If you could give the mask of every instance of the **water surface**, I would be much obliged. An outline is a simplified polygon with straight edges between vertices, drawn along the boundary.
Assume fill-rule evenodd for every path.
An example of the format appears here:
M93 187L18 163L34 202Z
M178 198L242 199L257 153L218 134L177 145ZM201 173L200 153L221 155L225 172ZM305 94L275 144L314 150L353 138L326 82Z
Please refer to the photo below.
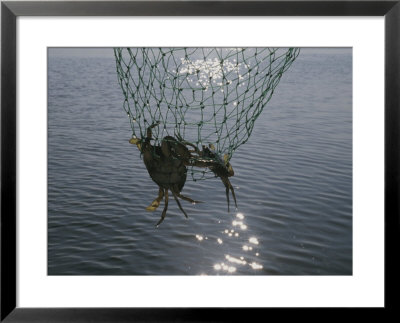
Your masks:
M218 178L194 182L188 179L182 193L204 203L193 205L184 201L182 205L190 217L186 220L174 200L170 200L167 217L159 227L154 227L162 213L163 203L155 213L144 210L158 194L157 185L151 181L137 148L128 143L132 133L127 116L122 106L123 98L117 79L113 49L49 49L48 67L48 275L325 275L352 275L352 55L350 49L303 49L295 62L283 76L271 100L257 120L249 141L238 149L231 160L236 175L231 178L236 194L239 208L228 213L224 186Z

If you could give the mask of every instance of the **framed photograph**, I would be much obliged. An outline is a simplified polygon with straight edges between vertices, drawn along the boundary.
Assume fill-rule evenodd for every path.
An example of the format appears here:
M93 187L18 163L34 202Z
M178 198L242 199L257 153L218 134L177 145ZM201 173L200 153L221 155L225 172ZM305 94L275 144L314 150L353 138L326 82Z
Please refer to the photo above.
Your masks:
M394 270L398 247L399 33L399 1L145 1L41 2L3 1L1 8L2 39L1 160L1 320L7 322L32 321L72 322L99 321L233 321L240 310L251 316L273 309L370 308L390 310L396 308L390 293L399 285Z

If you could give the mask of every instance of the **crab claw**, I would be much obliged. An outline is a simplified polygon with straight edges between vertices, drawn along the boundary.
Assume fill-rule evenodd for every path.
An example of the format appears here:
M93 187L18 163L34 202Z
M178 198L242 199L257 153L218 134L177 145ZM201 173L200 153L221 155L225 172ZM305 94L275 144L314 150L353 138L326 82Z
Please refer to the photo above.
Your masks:
M153 201L146 209L146 210L151 212L156 210L159 206L161 201L164 196L164 192L162 188L159 188L159 194L157 198L153 200Z
M140 151L141 149L141 140L137 138L131 138L129 141L130 144L133 144L137 146Z
M140 141L140 139L136 138L131 138L129 141L130 144L136 144L137 145Z

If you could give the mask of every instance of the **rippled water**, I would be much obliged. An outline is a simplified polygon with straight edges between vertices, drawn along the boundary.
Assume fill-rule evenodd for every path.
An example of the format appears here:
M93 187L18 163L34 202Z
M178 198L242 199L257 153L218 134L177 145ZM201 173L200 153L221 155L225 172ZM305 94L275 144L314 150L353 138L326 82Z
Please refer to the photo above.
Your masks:
M193 205L183 201L182 205L190 217L186 220L174 201L170 200L167 217L159 227L154 227L162 212L163 203L155 213L144 210L158 194L158 189L147 173L136 147L128 143L131 133L129 122L122 106L123 98L117 79L112 49L79 49L73 50L49 49L48 136L48 274L53 275L264 275L352 275L352 57L350 49L303 49L295 62L283 77L271 100L257 121L250 140L236 151L231 162L236 173L230 180L235 188L238 205L238 211L228 213L224 187L219 178L186 183L182 193L205 203Z

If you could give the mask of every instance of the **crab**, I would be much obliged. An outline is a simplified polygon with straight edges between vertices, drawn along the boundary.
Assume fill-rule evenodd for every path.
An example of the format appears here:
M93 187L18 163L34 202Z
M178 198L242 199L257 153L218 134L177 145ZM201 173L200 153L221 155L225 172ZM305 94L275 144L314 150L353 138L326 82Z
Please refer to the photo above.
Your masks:
M187 166L191 154L186 146L171 136L167 136L162 139L161 145L151 145L152 133L152 129L160 124L157 122L148 127L145 139L132 138L129 142L136 145L143 155L143 160L146 167L151 178L159 187L159 191L158 195L146 209L148 211L155 211L164 197L165 203L161 217L156 226L160 225L165 218L167 211L169 198L168 191L171 191L178 206L187 219L187 214L184 210L178 198L195 204L199 202L181 194L183 188L186 181L187 173Z
M235 205L237 209L237 203L234 189L230 182L229 177L233 176L234 172L227 154L222 159L211 143L208 147L203 145L201 150L195 145L182 139L178 133L175 138L171 136L167 136L162 139L160 145L151 145L152 129L161 123L157 122L147 128L145 139L131 138L129 142L136 145L142 154L144 163L151 178L158 185L159 189L158 195L146 209L148 211L155 211L159 206L163 198L165 202L164 208L161 217L156 226L160 225L165 218L168 207L169 195L170 190L178 206L187 219L187 214L184 210L178 198L185 200L193 204L202 203L181 194L183 188L187 177L187 167L209 168L213 172L215 176L221 178L226 190L226 194L229 213L230 211L229 191L231 190ZM193 148L189 151L188 146Z
M201 151L193 144L184 140L177 134L178 141L174 138L172 138L179 146L180 155L186 166L193 166L203 168L209 168L213 172L215 176L220 178L226 189L226 193L228 208L228 212L230 212L229 190L231 191L234 201L236 209L237 207L237 203L234 189L228 177L234 176L234 171L229 161L229 157L226 153L223 158L215 151L215 147L210 143L208 147L203 145ZM193 150L187 150L187 146L193 147Z
M209 147L203 146L201 152L199 152L201 156L207 158L207 160L212 160L207 162L207 167L213 172L215 176L220 178L226 189L226 195L228 208L228 212L230 212L229 191L230 190L232 194L234 201L236 209L237 207L237 203L235 194L234 189L228 177L234 176L234 171L229 161L229 158L227 154L225 154L223 160L220 156L215 150L213 146L210 143Z

